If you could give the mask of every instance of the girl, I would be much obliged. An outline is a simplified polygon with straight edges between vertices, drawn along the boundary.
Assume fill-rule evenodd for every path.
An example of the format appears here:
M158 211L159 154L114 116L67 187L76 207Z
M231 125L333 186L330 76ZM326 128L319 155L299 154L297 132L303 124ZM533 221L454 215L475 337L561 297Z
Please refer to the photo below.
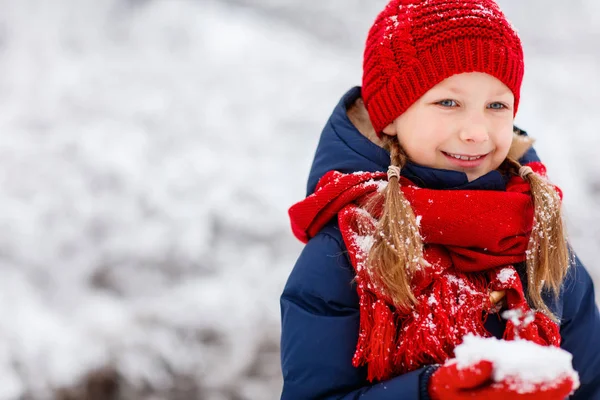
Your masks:
M526 134L513 126L524 68L521 41L493 0L392 0L377 18L366 41L362 88L351 89L341 100L323 131L309 178L307 198L289 209L293 231L306 245L289 278L281 298L282 320L281 358L284 381L282 399L465 399L562 399L574 392L573 399L600 399L600 317L595 303L593 283L584 267L570 251L564 236L560 210L561 192L545 178L545 172ZM560 346L573 355L573 365L580 377L561 376L524 389L513 381L493 379L495 364L489 360L470 369L460 371L450 359L467 334L509 340L519 337L543 346ZM518 317L508 321L500 317L506 309Z

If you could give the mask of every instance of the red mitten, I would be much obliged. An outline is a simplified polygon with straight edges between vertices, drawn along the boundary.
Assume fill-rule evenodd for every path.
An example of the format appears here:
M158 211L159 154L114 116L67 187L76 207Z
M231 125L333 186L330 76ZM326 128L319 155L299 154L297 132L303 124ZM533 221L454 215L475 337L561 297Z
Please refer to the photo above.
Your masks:
M430 397L434 400L454 400L471 399L502 400L506 399L529 400L563 400L579 386L578 374L571 367L572 356L564 350L551 346L547 347L523 340L510 341L498 340L494 338L482 338L467 336L462 344L455 349L456 359L449 360L431 376L428 386Z
M565 375L553 381L533 384L524 381L519 378L509 377L498 383L493 384L476 392L477 397L489 399L500 399L513 398L521 400L563 400L567 398L579 384L578 379L576 381L572 376Z
M459 368L456 360L450 360L436 371L431 377L428 386L430 397L434 400L457 400L469 398L474 398L469 394L475 389L490 386L493 378L493 363L489 361L484 360L465 368Z
M459 368L455 360L450 360L436 371L430 378L429 387L430 394L440 393L438 394L448 394L459 391L472 389L492 383L493 375L493 363L485 360L483 360L471 366L464 368ZM431 397L436 398L450 399L452 397L445 397L440 395Z
M435 372L432 376L429 383L429 393L432 400L459 400L470 399L503 400L507 399L530 400L563 400L576 388L576 383L571 376L565 376L555 381L533 384L525 382L517 377L508 377L499 382L494 382L493 363L486 360L481 361L471 366L462 369L458 367L455 360L451 360Z

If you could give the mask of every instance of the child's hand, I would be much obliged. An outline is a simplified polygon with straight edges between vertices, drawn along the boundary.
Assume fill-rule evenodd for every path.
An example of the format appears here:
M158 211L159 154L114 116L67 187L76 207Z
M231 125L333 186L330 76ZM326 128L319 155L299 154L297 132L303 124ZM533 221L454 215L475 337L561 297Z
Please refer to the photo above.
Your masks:
M430 396L434 400L486 399L493 400L509 399L530 400L563 400L579 386L578 374L571 367L571 355L563 350L553 347L546 347L522 340L512 341L498 340L494 338L482 338L467 336L462 344L455 349L456 358L448 361L431 376L428 387Z
M554 381L550 382L532 384L524 382L517 377L510 377L498 382L493 381L494 364L486 360L481 361L474 365L463 369L457 368L457 363L452 360L445 364L432 375L429 385L429 394L433 400L457 400L472 399L503 400L507 399L530 400L564 400L574 389L575 383L570 376L565 376ZM527 393L522 393L523 389L527 389Z

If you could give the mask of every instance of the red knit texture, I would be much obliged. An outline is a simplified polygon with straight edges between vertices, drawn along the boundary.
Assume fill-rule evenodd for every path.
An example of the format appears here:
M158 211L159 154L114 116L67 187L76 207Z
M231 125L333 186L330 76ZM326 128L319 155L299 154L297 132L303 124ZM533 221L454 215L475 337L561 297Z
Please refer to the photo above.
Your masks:
M392 0L379 15L371 28L366 42L363 67L362 96L375 130L378 134L398 117L431 88L452 75L468 72L481 72L494 76L506 85L515 96L514 110L515 116L519 105L521 83L524 72L523 52L520 38L496 3L490 0Z

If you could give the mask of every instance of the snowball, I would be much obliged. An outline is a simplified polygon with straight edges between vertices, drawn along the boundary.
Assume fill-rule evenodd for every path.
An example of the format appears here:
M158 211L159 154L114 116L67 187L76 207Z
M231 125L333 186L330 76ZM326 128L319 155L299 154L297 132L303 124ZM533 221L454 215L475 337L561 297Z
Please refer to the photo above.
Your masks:
M536 384L544 384L551 385L559 379L569 376L575 383L575 388L579 386L579 380L577 372L572 368L572 355L564 350L551 346L542 346L526 340L505 341L494 338L483 338L470 335L466 335L462 344L456 347L455 352L457 367L464 368L473 365L482 360L490 360L494 365L494 374L493 378L495 382L500 382L510 377L515 378L519 381L518 391L522 393L533 391Z

